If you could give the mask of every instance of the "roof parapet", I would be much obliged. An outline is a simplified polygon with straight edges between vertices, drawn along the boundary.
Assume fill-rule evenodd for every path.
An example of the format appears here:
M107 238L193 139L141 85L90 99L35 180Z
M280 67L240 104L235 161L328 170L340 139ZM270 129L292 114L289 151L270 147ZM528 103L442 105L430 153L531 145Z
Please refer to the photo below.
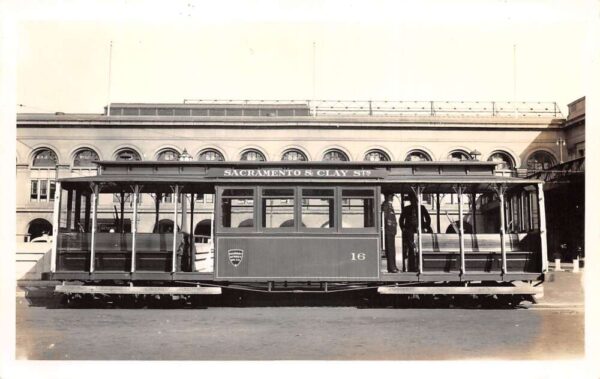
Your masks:
M545 117L564 118L556 102L515 102L507 101L503 102L487 101L385 101L363 100L199 100L185 99L183 104L165 103L116 103L110 104L110 116L243 116L258 117L337 116L343 116L434 117ZM107 115L108 105L104 111Z

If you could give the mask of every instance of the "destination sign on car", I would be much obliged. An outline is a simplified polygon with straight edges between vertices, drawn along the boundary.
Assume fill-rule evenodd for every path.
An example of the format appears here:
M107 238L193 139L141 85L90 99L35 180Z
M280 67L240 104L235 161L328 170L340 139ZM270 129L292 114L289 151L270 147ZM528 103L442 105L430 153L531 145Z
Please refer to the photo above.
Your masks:
M283 169L273 168L266 168L264 169L224 169L222 176L227 177L280 177L289 178L300 177L304 178L308 177L327 178L368 178L383 177L386 170L352 169L293 169L287 168Z

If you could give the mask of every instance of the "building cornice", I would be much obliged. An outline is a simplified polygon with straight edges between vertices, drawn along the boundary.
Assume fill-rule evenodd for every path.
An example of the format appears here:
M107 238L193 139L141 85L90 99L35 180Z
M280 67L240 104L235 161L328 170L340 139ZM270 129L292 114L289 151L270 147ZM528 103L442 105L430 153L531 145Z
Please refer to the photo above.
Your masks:
M510 117L404 117L368 116L352 116L334 117L330 116L262 117L239 117L227 116L223 117L157 116L124 116L19 114L17 120L18 128L173 128L226 128L238 129L242 128L293 129L310 129L314 128L329 129L466 129L488 130L493 129L508 130L538 130L559 129L563 127L565 120L552 118Z
M564 125L565 129L569 129L576 126L583 125L585 124L585 113L584 113L570 119L567 119Z

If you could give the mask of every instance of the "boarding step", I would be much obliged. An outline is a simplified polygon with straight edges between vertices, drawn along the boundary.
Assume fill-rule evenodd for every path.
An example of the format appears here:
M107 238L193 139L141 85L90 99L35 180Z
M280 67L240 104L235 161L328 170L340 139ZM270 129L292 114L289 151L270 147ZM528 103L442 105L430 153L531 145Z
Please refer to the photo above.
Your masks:
M543 286L538 286L524 285L522 286L469 286L465 287L447 286L407 286L403 287L399 286L384 286L378 287L378 293L389 295L412 295L416 294L421 295L476 295L543 295Z
M102 286L80 285L57 285L54 292L70 294L111 294L134 295L219 295L223 292L220 287L161 287L139 286Z

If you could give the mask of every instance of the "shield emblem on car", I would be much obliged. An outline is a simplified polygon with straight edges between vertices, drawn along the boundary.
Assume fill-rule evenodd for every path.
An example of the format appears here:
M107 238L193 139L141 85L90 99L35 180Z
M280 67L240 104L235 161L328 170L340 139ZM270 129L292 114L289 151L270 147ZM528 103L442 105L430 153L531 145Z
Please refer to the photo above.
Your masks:
M241 262L243 258L244 251L241 249L229 249L228 252L228 257L230 262L234 267L238 267Z

